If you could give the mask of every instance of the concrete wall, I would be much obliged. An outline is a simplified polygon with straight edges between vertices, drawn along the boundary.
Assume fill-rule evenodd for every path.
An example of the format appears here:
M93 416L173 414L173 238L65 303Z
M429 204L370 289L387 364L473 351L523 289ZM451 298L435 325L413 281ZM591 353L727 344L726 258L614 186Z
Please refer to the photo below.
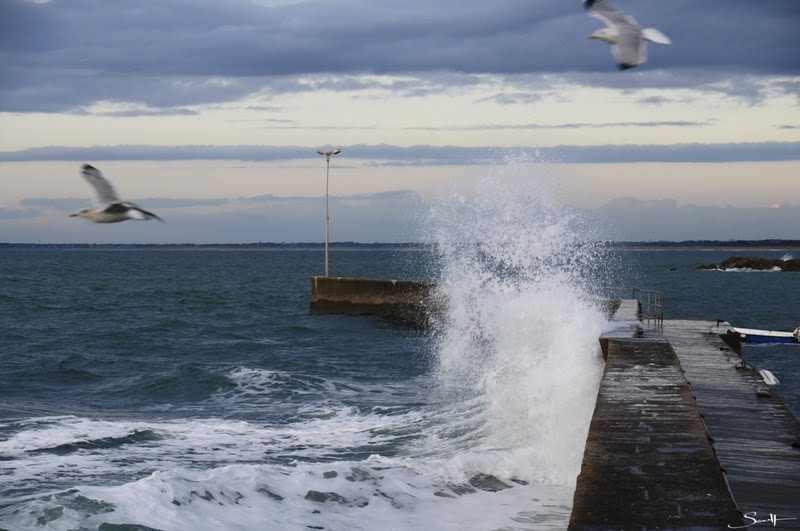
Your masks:
M313 276L311 280L311 293L310 314L323 314L374 315L417 327L432 327L440 318L445 305L445 296L437 292L435 284L431 282L344 277ZM637 301L597 300L599 307L609 316L613 315L618 319L628 318L632 304L638 304Z
M372 279L362 278L313 276L311 280L311 294L310 313L317 314L374 315L414 326L425 327L432 324L441 306L435 299L435 285L428 282L400 280Z

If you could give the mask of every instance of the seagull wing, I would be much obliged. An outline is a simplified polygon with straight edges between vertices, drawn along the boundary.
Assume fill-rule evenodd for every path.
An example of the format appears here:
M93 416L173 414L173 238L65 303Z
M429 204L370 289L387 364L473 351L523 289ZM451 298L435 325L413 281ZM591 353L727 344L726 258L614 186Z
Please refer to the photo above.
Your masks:
M626 27L638 27L638 23L631 17L627 16L621 11L605 0L585 0L584 6L589 15L602 20L607 26L616 28L621 30Z
M622 29L619 33L616 45L612 46L612 52L617 63L621 69L631 68L639 65L646 61L647 56L646 45L638 28L627 27Z
M649 41L660 44L669 45L672 43L671 39L664 34L660 31L654 28L646 28L642 30L643 39Z
M647 60L647 48L641 37L634 35L629 35L622 33L615 45L611 47L611 52L617 62L617 66L622 70L638 66Z
M127 202L116 202L109 205L103 212L111 214L126 214L131 219L143 220L152 219L156 219L165 224L164 220L157 215L144 209L133 203Z
M131 208L128 203L122 203L116 202L109 205L102 211L108 213L125 213L132 209Z
M94 189L100 204L108 204L120 201L111 183L105 178L100 170L88 164L81 165L80 173Z

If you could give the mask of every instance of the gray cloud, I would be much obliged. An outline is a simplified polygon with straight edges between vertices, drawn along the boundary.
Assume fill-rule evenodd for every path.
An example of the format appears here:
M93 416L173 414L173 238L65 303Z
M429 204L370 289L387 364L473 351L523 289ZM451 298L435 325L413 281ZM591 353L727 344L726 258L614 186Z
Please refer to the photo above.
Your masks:
M41 214L41 210L29 208L6 208L0 207L0 220L10 220L29 219L38 217Z
M753 143L642 145L561 146L549 147L474 147L419 145L407 147L386 144L341 146L345 158L373 161L376 165L390 166L450 164L454 165L491 163L502 159L506 152L529 152L533 159L571 163L682 162L720 162L800 160L800 142L755 142ZM73 161L77 162L119 160L216 160L275 161L317 158L316 147L300 146L257 146L253 145L221 146L189 145L181 146L119 145L113 146L71 147L56 146L32 148L16 151L0 152L0 161L10 162L23 161Z
M34 210L38 211L46 209L61 210L77 210L88 206L88 200L85 198L80 199L76 198L24 198L18 203L22 206L27 207L34 207Z
M652 96L644 97L637 99L637 102L642 104L659 106L667 104L676 103L686 104L691 103L694 99L686 97L680 98L662 96Z
M0 49L4 57L0 73L0 110L22 112L58 112L79 110L99 101L136 102L152 107L178 107L235 100L247 94L280 92L295 84L307 90L354 90L354 74L412 74L422 80L434 77L432 83L399 81L386 89L403 94L420 94L469 79L452 74L559 74L581 83L659 83L658 69L685 70L673 83L698 85L695 74L713 82L729 79L732 72L737 74L737 87L726 88L751 98L760 97L761 85L742 81L742 74L795 76L800 72L799 41L800 5L794 0L715 0L636 3L631 0L617 0L618 5L646 25L656 26L672 38L675 45L653 49L644 75L619 75L603 78L614 69L606 45L583 38L601 24L584 13L578 2L553 2L549 0L501 0L489 3L474 0L408 1L370 0L308 1L269 6L246 0L142 0L132 3L115 0L77 0L36 3L21 0L1 0ZM311 82L298 76L331 74ZM504 97L524 100L522 95Z
M703 144L699 143L663 145L614 145L583 147L579 146L563 146L554 148L550 151L553 160L564 162L593 163L634 162L733 162L756 161L783 161L800 159L800 142L764 142L755 143Z
M406 127L407 130L518 130L533 129L566 129L636 127L694 127L711 125L714 121L660 121L638 122L628 121L630 122L582 123L542 124L538 123L524 124L495 124L475 125L444 127Z
M100 116L115 117L159 116L187 116L200 114L197 111L184 108L171 108L165 109L162 108L158 109L136 109L116 111L108 111L95 113Z
M25 198L19 201L19 205L33 213L37 214L43 210L76 211L82 208L86 208L92 201L88 198L57 198L35 197L33 198ZM149 208L155 209L166 208L179 208L203 206L220 206L228 203L229 199L197 199L175 198L146 198L141 200ZM16 211L12 209L11 212Z
M496 94L492 96L479 99L478 102L492 102L503 105L529 105L543 100L550 93L549 91L529 92L519 91L521 92L509 93L504 93Z

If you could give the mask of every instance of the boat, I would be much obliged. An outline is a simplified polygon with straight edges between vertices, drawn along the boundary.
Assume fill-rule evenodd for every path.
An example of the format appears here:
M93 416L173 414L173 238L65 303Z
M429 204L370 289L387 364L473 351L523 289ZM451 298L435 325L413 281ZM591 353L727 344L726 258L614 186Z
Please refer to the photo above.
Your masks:
M774 386L780 383L779 379L769 370L765 369L759 369L758 372L762 379L767 385Z
M728 331L728 333L737 335L740 341L744 343L800 343L800 327L791 332L732 327Z

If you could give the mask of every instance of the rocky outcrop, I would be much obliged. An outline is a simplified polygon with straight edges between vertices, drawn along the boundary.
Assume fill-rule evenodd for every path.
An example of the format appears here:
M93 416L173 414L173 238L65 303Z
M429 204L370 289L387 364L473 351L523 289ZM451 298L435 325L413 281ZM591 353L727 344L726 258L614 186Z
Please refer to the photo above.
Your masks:
M719 265L712 263L698 265L696 269L726 270L733 269L770 270L778 269L782 271L800 272L800 258L786 259L771 259L756 257L736 256L738 257L730 257L722 261Z
M703 264L699 265L694 269L703 270L714 270L719 269L718 265L715 263L709 263L707 264Z

